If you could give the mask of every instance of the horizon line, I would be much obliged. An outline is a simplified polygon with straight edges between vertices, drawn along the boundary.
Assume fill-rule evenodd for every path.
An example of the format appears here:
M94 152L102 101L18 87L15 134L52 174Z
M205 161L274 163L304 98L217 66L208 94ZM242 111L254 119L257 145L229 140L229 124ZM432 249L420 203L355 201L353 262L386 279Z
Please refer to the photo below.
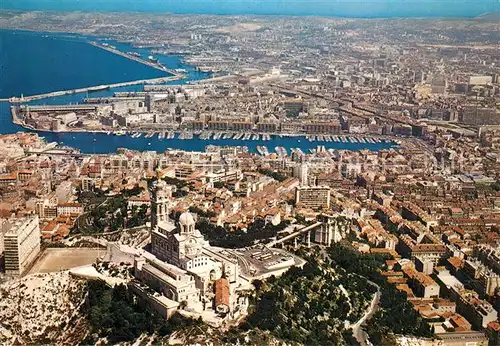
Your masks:
M317 14L307 13L303 14L291 13L281 13L275 12L263 13L241 12L214 12L180 11L146 10L131 9L129 10L104 10L82 9L25 9L0 7L0 13L8 11L21 12L63 13L100 13L104 14L109 13L152 14L156 15L161 14L165 15L220 16L229 17L229 16L278 17L306 17L356 19L425 19L429 18L438 19L471 19L480 18L487 15L500 14L500 11L489 11L478 14L466 15L448 15L440 13L423 15L422 14L408 15L385 15L381 14L367 15L335 14Z

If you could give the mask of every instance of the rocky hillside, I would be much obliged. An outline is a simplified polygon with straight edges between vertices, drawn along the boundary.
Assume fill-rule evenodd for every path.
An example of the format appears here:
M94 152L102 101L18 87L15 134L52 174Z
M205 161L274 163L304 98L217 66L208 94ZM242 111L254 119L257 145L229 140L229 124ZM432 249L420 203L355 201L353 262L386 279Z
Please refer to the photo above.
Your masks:
M80 306L85 301L85 293L84 282L71 277L68 272L46 274L35 274L18 279L8 280L0 284L0 344L74 344L79 342L86 333L86 320L79 315Z

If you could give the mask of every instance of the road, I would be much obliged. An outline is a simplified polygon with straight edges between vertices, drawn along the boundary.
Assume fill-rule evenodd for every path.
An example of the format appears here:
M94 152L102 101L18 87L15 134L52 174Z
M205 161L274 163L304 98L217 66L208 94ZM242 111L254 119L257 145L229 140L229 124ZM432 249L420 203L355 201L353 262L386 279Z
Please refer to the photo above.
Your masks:
M373 285L373 286L377 287L377 291L374 296L370 305L366 311L363 317L355 323L352 327L353 334L354 338L358 341L361 346L367 346L372 345L368 339L368 334L362 329L362 325L368 320L370 319L375 312L378 306L380 300L381 294L380 287L373 282L365 278L369 284Z

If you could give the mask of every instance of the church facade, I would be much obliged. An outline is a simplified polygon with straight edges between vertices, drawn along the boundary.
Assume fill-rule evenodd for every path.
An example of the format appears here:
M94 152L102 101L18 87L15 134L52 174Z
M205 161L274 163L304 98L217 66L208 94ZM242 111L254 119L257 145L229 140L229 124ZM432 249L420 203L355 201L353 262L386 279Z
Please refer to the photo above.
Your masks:
M153 188L151 206L151 252L147 252L135 260L135 268L136 276L141 280L155 286L169 299L179 302L184 301L188 304L202 301L206 302L214 298L215 282L223 277L231 285L237 283L239 275L238 261L230 253L218 248L213 248L196 227L194 216L188 212L182 213L177 224L168 218L170 208L171 188L162 181L158 181Z

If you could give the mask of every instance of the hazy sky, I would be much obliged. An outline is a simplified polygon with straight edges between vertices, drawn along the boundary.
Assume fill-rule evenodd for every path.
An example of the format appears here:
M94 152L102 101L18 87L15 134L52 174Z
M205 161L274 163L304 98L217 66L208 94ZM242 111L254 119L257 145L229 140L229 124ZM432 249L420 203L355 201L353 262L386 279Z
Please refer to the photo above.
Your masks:
M464 16L471 17L487 12L500 11L500 0L349 0L194 0L0 0L0 8L9 9L18 9L59 10L70 11L74 10L93 11L142 11L186 13L233 14L272 14L341 16L364 17L419 16Z

